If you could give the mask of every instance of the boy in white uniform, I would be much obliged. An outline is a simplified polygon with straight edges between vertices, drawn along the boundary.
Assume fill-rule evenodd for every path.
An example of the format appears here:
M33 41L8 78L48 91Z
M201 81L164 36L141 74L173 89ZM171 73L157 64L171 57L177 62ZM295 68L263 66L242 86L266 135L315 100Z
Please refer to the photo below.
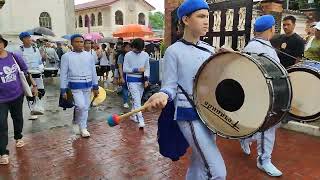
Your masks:
M79 127L80 131L82 137L90 137L90 134L87 129L88 111L89 111L90 103L91 91L93 91L95 96L99 95L98 88L98 80L96 72L95 65L93 57L89 52L83 51L84 44L84 40L82 36L78 34L74 34L71 39L71 43L73 47L73 51L67 53L62 56L61 65L60 83L61 93L66 100L67 98L67 88L71 89L75 105L75 109L74 126Z
M175 119L181 131L188 142L192 149L191 163L186 176L186 180L208 180L206 179L222 180L226 179L226 168L222 157L216 144L215 135L203 124L195 110L187 98L188 95L192 100L193 88L193 80L199 68L214 52L214 48L205 42L200 41L200 37L205 35L208 31L209 27L209 19L208 4L203 0L185 0L178 10L178 17L184 26L184 32L183 39L170 46L166 51L164 57L164 68L161 92L155 94L145 103L151 103L151 109L163 109L170 100L175 102ZM185 93L181 90L184 89Z
M42 73L44 72L44 66L42 61L42 57L38 48L32 44L32 42L31 35L27 32L21 32L19 36L20 39L23 43L18 52L15 52L18 54L22 56L24 60L28 67L28 71L32 76L32 77L35 81L39 92L38 96L40 100L45 94L45 90ZM31 113L30 120L34 120L38 119L38 116L33 114L32 113L33 106L31 104ZM34 100L34 98L26 98L29 102Z
M138 39L133 40L131 45L133 50L127 53L124 58L123 71L127 75L126 77L126 81L133 100L133 109L137 109L141 107L141 100L143 95L144 89L144 88L148 86L148 82L150 74L150 72L149 55L145 52L143 51L144 47L144 42L143 40L138 38ZM143 116L141 112L138 113L132 117L134 121L139 123L139 128L143 128L145 125Z
M276 177L282 175L282 172L273 165L271 161L271 156L273 149L275 141L275 136L276 130L279 126L277 125L261 133L256 134L251 138L240 140L241 147L246 155L250 155L250 145L252 141L256 140L258 145L257 148L258 154L257 163L257 167L263 171L265 171L268 175ZM255 36L248 44L243 51L245 52L257 54L264 54L271 58L274 61L281 65L278 57L276 51L272 47L270 40L273 36L275 31L275 20L272 15L266 15L259 17L256 21L254 26L255 30Z

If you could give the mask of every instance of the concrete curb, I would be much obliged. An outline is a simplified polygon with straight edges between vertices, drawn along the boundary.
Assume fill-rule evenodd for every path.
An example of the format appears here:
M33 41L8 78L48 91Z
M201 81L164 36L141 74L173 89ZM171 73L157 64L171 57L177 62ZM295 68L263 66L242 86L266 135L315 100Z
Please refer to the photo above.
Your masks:
M282 128L298 132L304 133L309 135L316 136L320 137L320 127L308 124L293 121L289 121L289 123L287 124L282 124L281 126Z

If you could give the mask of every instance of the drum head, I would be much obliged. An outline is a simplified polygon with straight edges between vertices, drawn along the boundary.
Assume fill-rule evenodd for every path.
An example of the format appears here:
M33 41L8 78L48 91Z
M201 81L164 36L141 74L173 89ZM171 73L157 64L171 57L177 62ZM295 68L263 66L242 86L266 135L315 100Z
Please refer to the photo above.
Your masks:
M290 113L293 117L300 121L312 121L317 120L320 116L320 104L318 101L320 97L320 77L319 73L315 71L310 68L304 67L300 67L296 66L288 70L292 85L293 93L292 103Z
M247 137L257 132L264 122L270 107L270 95L269 87L262 71L257 65L249 56L238 53L225 53L221 54L217 54L206 61L199 70L197 74L194 86L194 97L197 110L199 115L208 128L223 136L226 136L230 138L238 138Z

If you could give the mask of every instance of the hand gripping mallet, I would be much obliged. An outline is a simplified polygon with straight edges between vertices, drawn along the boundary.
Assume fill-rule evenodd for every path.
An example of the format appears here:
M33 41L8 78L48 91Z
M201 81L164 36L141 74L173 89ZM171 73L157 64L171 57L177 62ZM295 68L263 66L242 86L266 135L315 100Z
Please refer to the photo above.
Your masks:
M147 104L143 105L145 106L140 107L140 108L133 111L127 113L120 116L117 114L113 114L113 115L108 117L107 120L108 125L111 127L113 127L119 125L121 121L127 118L136 113L141 112L147 109L150 106Z

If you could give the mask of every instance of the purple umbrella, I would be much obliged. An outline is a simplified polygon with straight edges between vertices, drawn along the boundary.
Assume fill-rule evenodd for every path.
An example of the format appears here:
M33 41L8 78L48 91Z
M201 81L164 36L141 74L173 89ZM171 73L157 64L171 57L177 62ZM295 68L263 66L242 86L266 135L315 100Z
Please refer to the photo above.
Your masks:
M100 33L94 32L90 32L92 33L88 33L83 35L84 39L88 40L97 41L103 39L103 37Z

